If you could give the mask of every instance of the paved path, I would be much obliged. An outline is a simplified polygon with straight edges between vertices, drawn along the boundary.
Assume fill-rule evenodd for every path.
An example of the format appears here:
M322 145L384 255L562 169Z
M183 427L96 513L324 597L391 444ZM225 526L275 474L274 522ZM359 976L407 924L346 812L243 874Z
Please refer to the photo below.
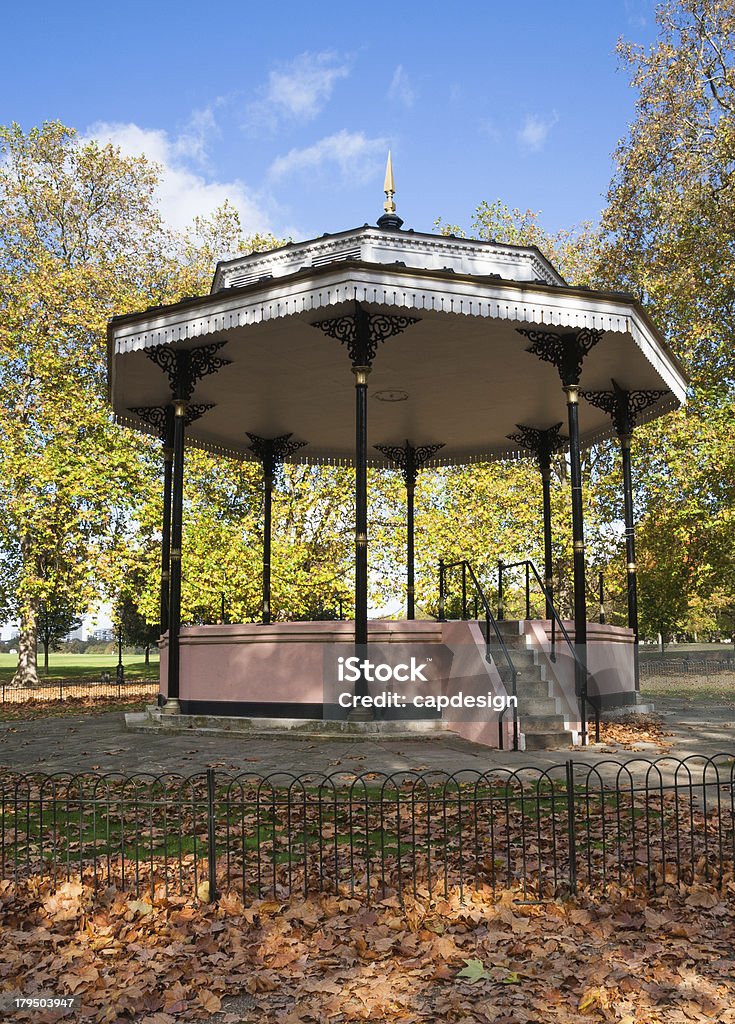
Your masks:
M188 734L182 735L141 734L126 731L123 713L0 722L0 768L24 772L91 771L156 772L173 771L190 774L212 766L228 771L282 772L338 772L432 770L454 772L464 769L479 771L492 767L546 767L571 758L593 764L608 759L655 758L668 753L673 757L726 752L735 755L735 708L727 705L695 705L667 698L656 704L673 736L667 738L668 751L642 742L632 751L606 745L535 752L494 751L447 734L413 739L367 739L275 737Z

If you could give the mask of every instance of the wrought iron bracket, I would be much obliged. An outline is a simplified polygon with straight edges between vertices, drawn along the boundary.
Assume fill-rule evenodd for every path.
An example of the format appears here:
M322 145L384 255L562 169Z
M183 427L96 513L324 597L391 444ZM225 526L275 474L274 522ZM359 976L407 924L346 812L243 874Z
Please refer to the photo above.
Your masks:
M549 470L552 455L566 446L569 439L559 434L562 424L558 423L546 429L535 428L520 424L516 424L518 432L506 435L508 439L531 452L536 456L539 467L542 471Z
M638 416L644 411L669 393L667 390L658 390L654 389L630 391L625 390L612 379L612 391L580 391L581 396L591 404L611 415L618 436L622 437L630 434L637 424Z
M335 318L316 321L311 325L346 346L353 366L370 367L380 344L388 338L400 334L415 323L419 322L420 318L382 313L370 314L356 301L354 313Z
M372 446L379 451L401 471L407 488L415 486L418 473L438 450L444 447L444 443L440 443L420 446L414 448L407 439L404 446L381 445L379 444Z
M265 476L272 476L278 466L287 458L306 445L308 441L291 441L292 433L285 434L274 438L264 438L258 435L248 432L246 433L251 442L248 447L262 464Z
M219 357L215 354L228 342L222 341L191 349L174 349L167 345L162 345L146 350L146 356L158 365L168 376L173 398L187 401L192 397L196 382L230 364L231 360Z
M552 363L557 369L564 387L578 386L581 375L583 360L589 352L602 338L605 332L601 329L585 328L564 333L538 329L516 328L519 333L528 338L531 343L526 351L545 361Z
M132 413L155 429L161 440L165 442L169 426L169 422L173 417L173 405L164 406L138 407L130 407L128 411ZM205 413L215 407L215 403L201 403L187 406L184 422L186 427L199 418Z

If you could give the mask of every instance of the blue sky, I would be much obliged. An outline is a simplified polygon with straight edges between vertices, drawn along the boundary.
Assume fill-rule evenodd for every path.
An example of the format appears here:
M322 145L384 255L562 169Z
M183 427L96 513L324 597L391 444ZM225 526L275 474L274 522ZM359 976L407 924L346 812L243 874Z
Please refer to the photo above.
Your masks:
M177 227L228 198L239 207L246 230L268 230L299 239L375 221L382 211L382 182L387 148L393 150L398 210L407 227L430 232L437 217L466 226L482 199L542 211L542 223L551 230L598 217L612 170L611 155L633 114L634 95L613 51L620 35L649 46L655 36L654 0L479 2L301 2L205 4L130 0L123 4L41 2L16 4L2 15L5 41L0 79L0 123L19 122L25 129L54 118L74 127L85 137L111 138L129 152L144 152L165 167L160 199L165 214Z

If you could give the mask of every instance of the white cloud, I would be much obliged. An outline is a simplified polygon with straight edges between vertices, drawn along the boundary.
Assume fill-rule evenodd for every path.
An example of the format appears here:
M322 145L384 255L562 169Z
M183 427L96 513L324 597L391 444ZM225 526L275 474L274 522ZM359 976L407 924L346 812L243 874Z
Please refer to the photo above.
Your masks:
M368 138L361 132L349 132L344 129L339 132L324 138L308 147L300 149L293 149L283 156L276 158L269 170L271 178L276 179L313 169L317 170L329 163L336 164L345 180L358 184L365 184L379 171L390 143L387 138Z
M252 121L256 123L268 122L272 128L280 118L311 120L321 111L329 99L337 81L349 75L349 64L332 52L311 53L305 52L279 68L271 71L261 99L250 105L248 112Z
M211 140L220 136L220 131L215 118L214 107L224 101L218 98L215 103L203 108L194 111L186 125L176 139L173 145L173 150L176 157L193 160L203 166L209 166L208 153L208 147Z
M145 129L133 123L113 123L99 122L89 127L85 133L86 138L119 146L124 155L133 156L143 155L162 167L158 193L160 210L166 221L175 229L182 230L191 225L195 217L208 215L227 200L238 210L245 234L269 231L270 226L257 195L240 179L225 182L209 180L186 165L186 159L191 158L200 162L207 155L203 135L209 119L200 112L195 114L193 119L202 129L198 136L194 129L172 139L163 129Z
M538 151L542 149L551 130L559 120L558 114L554 113L551 118L545 119L537 115L527 115L522 126L517 133L517 137L522 146L531 151Z
M395 102L399 103L407 109L411 109L415 103L416 93L412 85L408 74L402 65L398 65L395 70L388 91L388 97Z

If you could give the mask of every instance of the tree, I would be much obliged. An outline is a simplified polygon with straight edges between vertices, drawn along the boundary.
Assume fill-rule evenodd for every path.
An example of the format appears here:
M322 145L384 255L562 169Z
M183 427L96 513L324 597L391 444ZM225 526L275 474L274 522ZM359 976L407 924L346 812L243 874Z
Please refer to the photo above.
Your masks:
M80 626L82 620L77 615L73 606L68 604L63 597L52 596L40 604L38 618L38 637L43 647L44 653L44 672L48 676L49 668L49 650Z
M21 620L16 684L36 683L36 630L40 605L51 598L82 609L99 589L96 566L140 487L146 467L129 435L113 427L104 398L105 364L105 325L108 317L160 299L169 284L171 238L164 230L152 198L157 175L144 159L123 158L114 147L80 143L72 131L53 121L25 135L17 124L0 131L0 471L0 547L4 550L5 593L12 593L12 610Z
M731 5L707 0L671 0L658 8L659 38L649 51L623 41L619 47L622 62L629 67L638 96L635 122L616 152L617 165L604 218L604 258L600 269L610 284L639 292L691 375L692 385L688 408L636 431L636 460L646 471L640 476L638 494L641 522L641 558L658 560L655 576L645 570L640 584L643 608L658 606L657 617L685 626L689 607L709 603L715 592L722 607L735 604L735 583L731 567L735 561L735 444L731 425L735 416L735 302L735 11ZM670 561L687 551L697 551L698 566L676 582L665 583ZM665 614L661 605L668 593L670 603Z

